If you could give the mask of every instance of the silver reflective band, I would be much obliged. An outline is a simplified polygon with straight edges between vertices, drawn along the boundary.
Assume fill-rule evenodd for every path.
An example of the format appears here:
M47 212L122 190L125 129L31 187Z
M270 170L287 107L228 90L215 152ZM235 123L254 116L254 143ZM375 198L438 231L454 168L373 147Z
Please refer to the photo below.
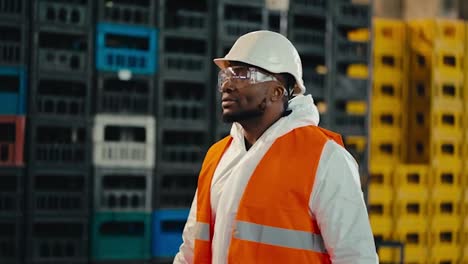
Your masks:
M313 251L320 253L325 253L327 252L325 248L322 236L317 234L303 231L299 231L261 225L241 221L237 221L237 226L234 232L234 237L238 239L251 241L266 244L297 249Z
M207 241L209 241L210 236L209 232L210 228L209 224L201 222L196 222L195 231L195 239Z

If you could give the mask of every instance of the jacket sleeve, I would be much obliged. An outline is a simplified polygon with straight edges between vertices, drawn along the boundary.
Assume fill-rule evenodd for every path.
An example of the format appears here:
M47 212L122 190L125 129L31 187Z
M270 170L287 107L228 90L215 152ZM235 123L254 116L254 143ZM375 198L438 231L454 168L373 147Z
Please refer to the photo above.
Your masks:
M173 264L192 264L194 261L195 229L196 219L197 203L196 201L197 193L196 191L192 204L187 221L184 228L182 236L183 242L179 249L179 251L176 255L174 259Z
M377 264L378 262L373 236L370 225L366 207L361 189L360 180L357 163L351 155L341 146L330 140L325 144L318 167L309 205L312 215L316 220L321 231L325 246L333 264Z

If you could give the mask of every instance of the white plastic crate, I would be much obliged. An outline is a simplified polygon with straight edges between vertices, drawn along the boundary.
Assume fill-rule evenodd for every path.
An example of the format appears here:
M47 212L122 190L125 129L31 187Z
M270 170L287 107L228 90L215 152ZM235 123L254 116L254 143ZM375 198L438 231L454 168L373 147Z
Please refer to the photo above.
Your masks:
M127 116L102 114L95 116L93 132L93 160L95 166L110 167L150 168L154 168L155 152L155 121L153 117L149 116Z

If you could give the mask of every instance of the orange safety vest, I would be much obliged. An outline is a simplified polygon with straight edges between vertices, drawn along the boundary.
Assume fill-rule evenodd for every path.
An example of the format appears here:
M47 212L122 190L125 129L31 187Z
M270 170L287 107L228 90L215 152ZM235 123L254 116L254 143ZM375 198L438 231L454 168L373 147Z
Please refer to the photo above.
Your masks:
M228 263L254 264L261 263L331 263L329 255L326 251L317 222L309 215L309 201L313 187L316 172L324 145L330 138L343 145L340 135L316 126L306 126L294 130L276 140L261 160L254 171L246 187L240 201L234 225L228 256ZM231 143L232 137L228 136L212 146L205 157L199 177L198 185L194 258L194 264L208 264L212 262L211 242L213 237L214 225L211 214L210 192L212 179L216 168L222 156Z

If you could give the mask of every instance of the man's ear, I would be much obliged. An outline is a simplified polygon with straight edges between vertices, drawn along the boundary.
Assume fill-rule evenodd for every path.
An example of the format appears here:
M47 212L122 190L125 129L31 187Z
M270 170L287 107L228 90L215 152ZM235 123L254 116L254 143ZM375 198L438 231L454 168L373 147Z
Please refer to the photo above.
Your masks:
M285 89L281 86L278 85L274 87L274 89L271 99L272 101L276 101L281 100L284 95L285 91Z

